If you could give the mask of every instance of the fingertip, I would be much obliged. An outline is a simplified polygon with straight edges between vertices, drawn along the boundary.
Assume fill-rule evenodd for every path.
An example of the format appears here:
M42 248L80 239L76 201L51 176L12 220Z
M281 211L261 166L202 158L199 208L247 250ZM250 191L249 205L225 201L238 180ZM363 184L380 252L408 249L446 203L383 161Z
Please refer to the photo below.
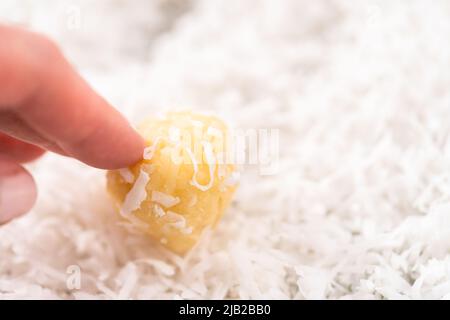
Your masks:
M101 133L97 132L78 143L67 145L63 147L67 154L93 167L109 170L123 168L134 164L142 159L145 145L143 138L132 128L123 125L108 129L104 128Z
M130 133L126 136L124 136L120 139L106 144L112 146L106 150L104 154L104 158L101 154L95 161L97 162L90 165L98 168L110 170L122 168L132 165L143 159L144 141L141 136L136 133Z
M18 164L10 161L0 161L0 224L4 224L28 212L33 206L37 197L37 189L34 179L28 171Z
M44 36L12 29L5 29L4 34L3 48L8 48L14 45L15 54L11 55L9 50L3 50L3 55L9 58L2 63L10 68L0 74L5 78L1 82L9 84L10 90L6 100L2 95L0 105L8 105L7 112L14 112L14 116L21 121L20 127L33 127L32 138L27 140L52 151L73 157L91 166L106 169L120 168L133 164L141 159L144 146L143 140L128 123L126 119L103 98L94 91L65 58L54 42ZM40 143L36 143L36 138L35 134L42 138ZM24 135L16 134L20 138ZM18 153L23 156L23 151Z
M145 147L145 143L143 138L137 133L132 129L128 135L128 138L124 137L124 139L116 144L116 156L110 164L107 169L117 169L126 167L134 164L139 161L143 159L143 152Z

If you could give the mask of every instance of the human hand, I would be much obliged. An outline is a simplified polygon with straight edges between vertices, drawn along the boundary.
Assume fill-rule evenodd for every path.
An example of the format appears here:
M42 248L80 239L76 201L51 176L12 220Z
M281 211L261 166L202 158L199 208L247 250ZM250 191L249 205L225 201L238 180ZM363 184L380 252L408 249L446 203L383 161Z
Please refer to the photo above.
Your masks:
M119 113L91 89L70 65L54 43L43 36L17 28L0 25L0 225L26 212L33 206L37 194L33 177L19 164L36 159L47 150L75 158L91 166L106 169L112 169L124 167L141 159L144 143L142 139Z

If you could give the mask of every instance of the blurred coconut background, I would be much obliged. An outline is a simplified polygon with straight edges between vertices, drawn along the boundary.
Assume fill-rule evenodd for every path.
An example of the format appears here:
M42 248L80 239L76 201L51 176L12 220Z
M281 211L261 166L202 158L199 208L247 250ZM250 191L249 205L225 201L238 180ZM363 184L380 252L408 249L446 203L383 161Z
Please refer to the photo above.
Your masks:
M146 237L123 228L106 193L103 172L51 154L29 166L39 184L39 202L30 214L0 228L0 298L99 298L196 299L200 298L303 299L341 298L345 299L450 298L450 41L450 1L390 1L216 0L100 0L94 1L0 0L0 22L22 25L52 37L85 79L133 123L151 114L184 107L216 114L226 119L236 128L279 129L280 141L277 173L262 176L255 166L245 166L238 193L220 225L185 258L171 254Z

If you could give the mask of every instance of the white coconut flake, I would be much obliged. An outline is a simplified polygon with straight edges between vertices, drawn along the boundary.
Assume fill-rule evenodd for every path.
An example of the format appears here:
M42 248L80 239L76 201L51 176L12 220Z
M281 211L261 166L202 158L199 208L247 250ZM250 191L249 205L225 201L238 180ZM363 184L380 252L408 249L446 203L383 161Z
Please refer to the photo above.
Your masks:
M133 183L134 179L134 175L133 174L129 168L121 168L123 169L119 169L118 171L124 181L130 184Z
M152 191L152 193L151 200L167 208L174 206L180 202L180 199L177 197L175 197L165 193L157 191Z
M151 146L144 148L143 154L143 158L146 160L151 160L153 157L156 150L157 145L162 139L162 137L157 137Z
M138 280L138 274L137 269L135 264L130 262L124 268L119 274L118 276L118 280L122 280L123 283L121 288L117 297L120 300L129 299L133 291L136 287Z
M166 217L168 221L165 226L166 227L162 230L167 232L168 228L172 227L173 228L178 229L181 233L185 234L189 234L193 232L191 227L187 227L187 222L184 216L178 213L168 210L170 211L167 211Z
M137 263L142 263L151 266L158 273L167 276L173 276L175 273L175 267L172 265L162 260L158 259L148 258L146 256L146 258L139 260L134 261ZM167 244L167 238L164 237L159 240L163 244Z
M156 167L152 164L148 163L144 163L141 165L141 169L142 169L149 174L152 174L154 172L155 168Z
M157 204L154 204L153 206L153 210L154 214L158 217L162 217L165 216L166 213L162 207Z
M167 213L167 217L171 226L175 227L180 229L185 227L186 225L186 220L184 216L177 213L169 210Z
M144 171L140 169L140 173L133 186L126 196L122 207L121 211L123 215L128 216L135 210L140 208L142 202L146 199L147 195L146 186L150 179L149 175Z

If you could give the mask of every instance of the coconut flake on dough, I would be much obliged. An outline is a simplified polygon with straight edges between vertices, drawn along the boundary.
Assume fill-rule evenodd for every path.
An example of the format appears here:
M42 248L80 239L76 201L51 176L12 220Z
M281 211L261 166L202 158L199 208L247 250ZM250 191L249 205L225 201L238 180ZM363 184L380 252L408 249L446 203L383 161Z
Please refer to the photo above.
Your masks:
M155 169L155 166L152 164L148 163L145 163L141 164L141 169L142 169L149 174L153 173Z
M163 208L157 204L154 204L153 208L153 212L159 217L163 217L166 214Z
M177 197L175 197L165 193L157 191L152 191L151 200L167 208L171 207L179 203L180 199Z
M147 197L146 186L150 179L149 175L144 171L140 169L140 173L133 186L126 196L121 211L125 216L129 216L134 210L139 209L141 204Z
M168 212L167 210L167 217L169 221L166 223L165 227L172 227L179 230L181 232L185 234L191 234L192 232L192 228L186 226L186 221L185 217L180 214L177 213L169 210Z
M124 181L130 184L133 183L134 179L134 175L133 174L129 168L121 168L123 169L119 169L118 171L120 175Z
M152 145L145 148L143 152L143 158L146 160L151 160L153 157L157 145L162 139L161 137L157 137Z

